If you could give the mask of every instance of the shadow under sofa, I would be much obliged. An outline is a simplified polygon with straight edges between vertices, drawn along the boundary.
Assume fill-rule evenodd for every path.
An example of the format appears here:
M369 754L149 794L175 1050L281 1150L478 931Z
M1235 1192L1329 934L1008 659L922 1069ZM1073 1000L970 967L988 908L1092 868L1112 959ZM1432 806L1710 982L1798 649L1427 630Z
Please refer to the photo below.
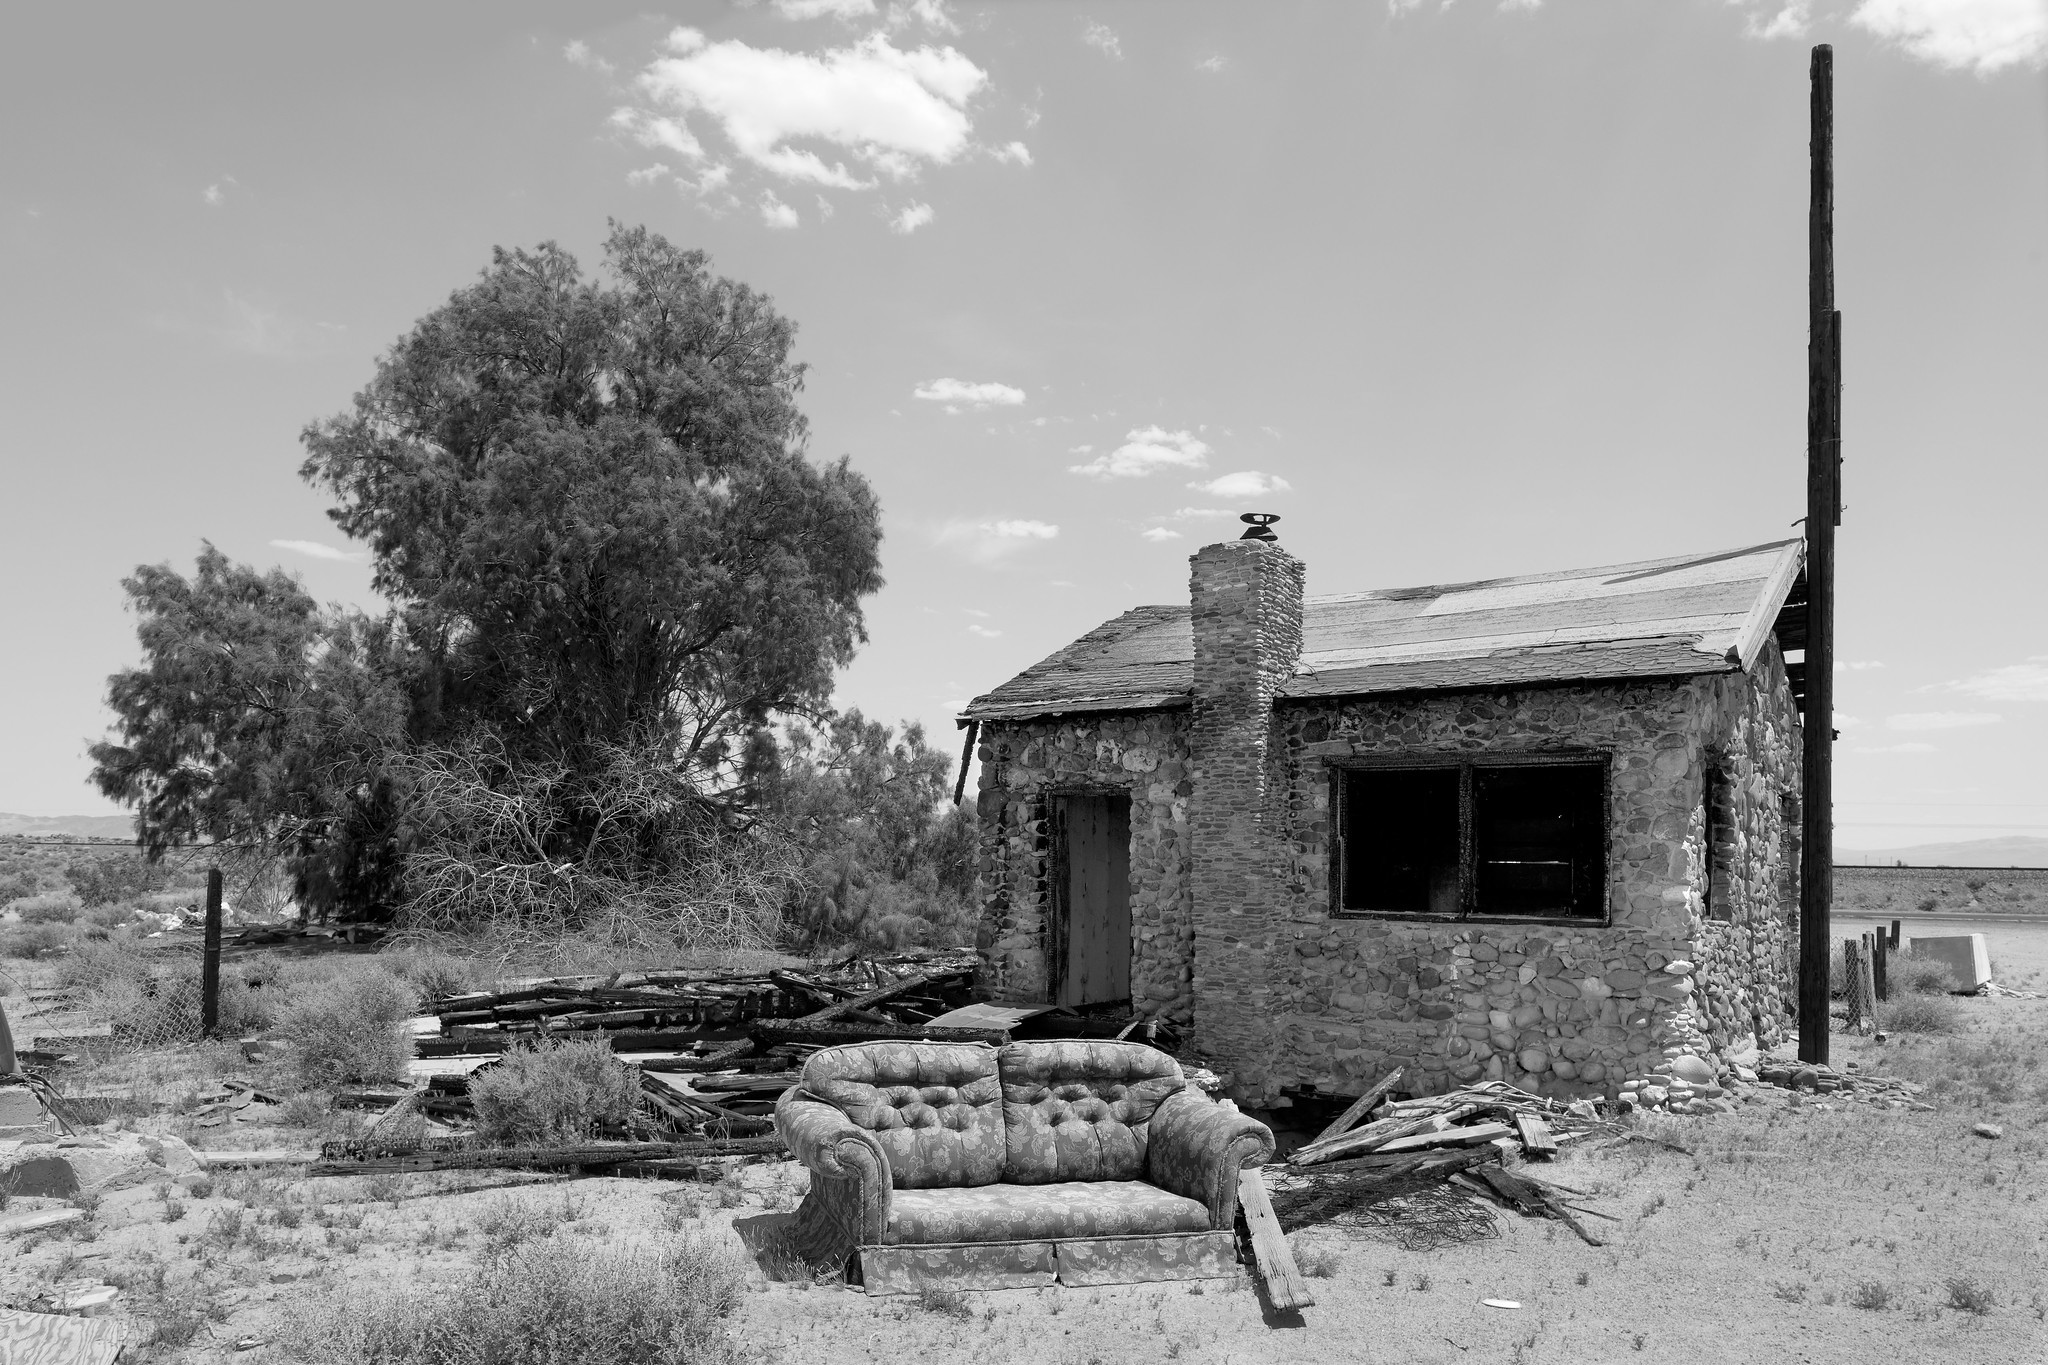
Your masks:
M1274 1138L1265 1125L1211 1099L1186 1081L1173 1057L1140 1043L1100 1040L1056 1040L992 1046L977 1043L877 1042L827 1048L814 1053L776 1108L776 1130L811 1174L811 1187L796 1216L794 1250L813 1266L851 1269L854 1259L870 1294L911 1292L926 1284L979 1289L1223 1277L1238 1274L1234 1232L1239 1170L1271 1158Z

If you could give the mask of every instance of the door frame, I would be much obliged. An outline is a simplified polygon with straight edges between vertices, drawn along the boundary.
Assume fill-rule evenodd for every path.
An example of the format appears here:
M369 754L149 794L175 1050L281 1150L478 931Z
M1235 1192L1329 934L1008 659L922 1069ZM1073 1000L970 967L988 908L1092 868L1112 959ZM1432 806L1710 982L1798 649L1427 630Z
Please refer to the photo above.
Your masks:
M1067 985L1072 935L1072 876L1064 802L1071 798L1094 798L1125 803L1126 842L1122 850L1125 870L1126 932L1123 948L1128 969L1134 956L1130 909L1134 890L1130 882L1131 859L1130 854L1131 816L1135 803L1130 789L1120 784L1065 786L1043 793L1047 846L1045 914L1043 941L1046 961L1047 1003L1057 1004ZM1091 1002L1099 1006L1115 1002Z

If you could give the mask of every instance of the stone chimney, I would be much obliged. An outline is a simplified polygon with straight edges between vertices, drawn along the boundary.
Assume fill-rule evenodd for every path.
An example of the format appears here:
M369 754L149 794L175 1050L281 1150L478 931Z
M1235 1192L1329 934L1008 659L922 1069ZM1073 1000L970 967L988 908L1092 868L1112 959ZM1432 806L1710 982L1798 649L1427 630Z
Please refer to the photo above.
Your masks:
M1272 704L1281 685L1292 676L1301 652L1305 567L1270 539L1245 539L1206 546L1191 558L1190 588L1193 640L1190 831L1194 944L1192 979L1194 1036L1200 1052L1234 1073L1233 1094L1264 1100L1259 1079L1278 1044L1269 963L1276 970L1287 948L1284 890L1289 858L1279 800L1285 783Z

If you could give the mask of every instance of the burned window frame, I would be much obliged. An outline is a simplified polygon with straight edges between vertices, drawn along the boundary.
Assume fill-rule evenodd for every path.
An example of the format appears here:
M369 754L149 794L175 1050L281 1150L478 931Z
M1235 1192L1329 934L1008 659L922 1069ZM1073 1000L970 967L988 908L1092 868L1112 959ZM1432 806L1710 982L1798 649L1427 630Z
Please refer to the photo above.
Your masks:
M1461 922L1599 927L1612 925L1611 902L1614 823L1611 753L1603 749L1367 755L1327 760L1330 822L1328 845L1328 911L1333 918L1397 920L1437 923ZM1482 770L1531 767L1593 768L1597 769L1601 832L1598 844L1598 915L1521 914L1488 909L1478 904L1476 788ZM1347 821L1346 774L1361 770L1428 770L1458 773L1459 910L1452 915L1425 911L1352 908L1345 906L1344 871Z

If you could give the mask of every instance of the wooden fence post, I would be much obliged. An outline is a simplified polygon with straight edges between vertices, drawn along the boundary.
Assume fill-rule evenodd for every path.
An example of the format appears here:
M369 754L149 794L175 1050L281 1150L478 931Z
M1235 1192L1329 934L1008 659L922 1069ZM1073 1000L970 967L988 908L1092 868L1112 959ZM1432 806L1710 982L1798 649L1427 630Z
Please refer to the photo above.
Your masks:
M202 1031L205 1036L212 1037L217 1030L219 1014L220 957L222 936L223 875L217 867L208 872L202 967Z
M1887 936L1881 928L1873 931L1871 935L1874 988L1874 997L1878 1002L1889 999L1888 978L1888 961L1889 953Z
M1901 921L1896 918L1890 921L1889 942L1890 949L1897 950L1901 944Z

